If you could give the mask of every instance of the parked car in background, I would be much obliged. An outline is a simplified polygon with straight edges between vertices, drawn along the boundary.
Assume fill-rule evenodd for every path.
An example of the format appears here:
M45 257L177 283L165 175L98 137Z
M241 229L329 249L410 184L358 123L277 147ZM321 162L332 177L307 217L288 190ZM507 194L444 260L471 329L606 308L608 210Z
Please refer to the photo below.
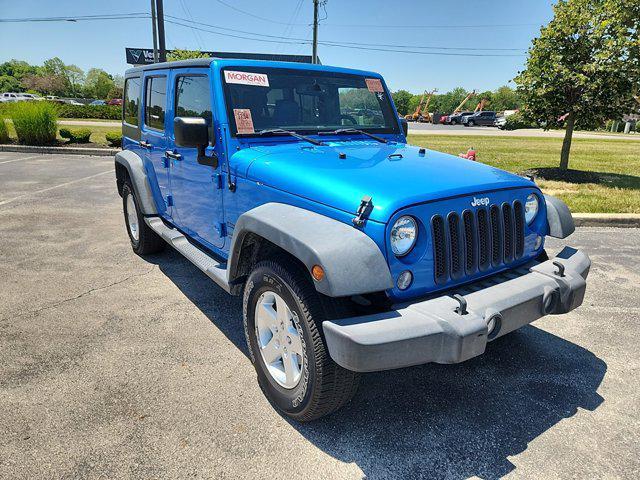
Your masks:
M462 124L469 127L476 126L494 126L496 118L496 111L480 111L468 116L462 118Z
M502 116L497 117L495 121L495 126L502 130L505 128L506 124L506 116L502 115Z
M107 105L114 105L121 106L122 104L122 99L116 98L118 99L112 99L107 102Z
M82 103L72 99L62 99L63 103L71 105L82 106L86 105Z
M103 100L95 100L91 102L88 104L91 106L100 106L108 104Z
M42 101L45 99L42 97L34 94L24 93L20 93L20 100L33 101Z
M0 95L0 102L14 102L19 101L19 93L9 92L5 92Z
M448 124L455 125L461 124L464 117L475 114L471 111L462 111L464 112L459 112L448 116Z

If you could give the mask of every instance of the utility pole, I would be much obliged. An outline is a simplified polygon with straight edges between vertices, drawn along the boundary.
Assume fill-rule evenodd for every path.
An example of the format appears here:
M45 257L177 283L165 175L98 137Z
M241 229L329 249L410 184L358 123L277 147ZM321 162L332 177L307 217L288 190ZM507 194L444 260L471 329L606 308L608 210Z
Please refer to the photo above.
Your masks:
M157 34L157 20L156 15L155 0L151 0L151 15L152 23L153 45L153 55L154 63L157 63L159 58L158 57Z
M318 31L318 14L319 0L313 0L314 8L313 36L312 62L314 64L318 63L317 51Z
M166 62L166 49L165 36L164 21L163 4L163 0L156 0L157 20L158 31L159 47L159 62Z

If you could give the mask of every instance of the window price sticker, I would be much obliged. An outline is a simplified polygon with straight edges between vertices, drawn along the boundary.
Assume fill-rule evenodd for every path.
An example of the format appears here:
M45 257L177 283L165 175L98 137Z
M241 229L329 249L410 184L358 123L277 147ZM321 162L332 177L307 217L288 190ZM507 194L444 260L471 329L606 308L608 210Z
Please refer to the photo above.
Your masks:
M238 134L251 134L255 133L252 117L250 109L233 109L237 131Z
M367 87L370 92L376 93L380 93L384 92L384 90L380 79L376 79L366 78L365 80Z

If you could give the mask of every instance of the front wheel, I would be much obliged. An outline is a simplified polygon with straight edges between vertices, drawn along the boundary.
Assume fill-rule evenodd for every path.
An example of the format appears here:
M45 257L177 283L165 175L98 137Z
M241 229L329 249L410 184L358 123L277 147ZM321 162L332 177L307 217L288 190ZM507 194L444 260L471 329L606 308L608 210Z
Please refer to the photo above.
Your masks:
M322 332L322 322L325 317L323 305L306 271L292 262L286 259L278 261L270 260L259 262L247 280L243 300L243 311L245 334L250 356L256 370L259 384L268 400L277 408L292 418L301 421L311 421L333 412L349 402L357 390L359 375L336 364L329 356Z
M467 126L472 127L476 126L475 125L475 122L473 120L469 120L471 121L468 121Z

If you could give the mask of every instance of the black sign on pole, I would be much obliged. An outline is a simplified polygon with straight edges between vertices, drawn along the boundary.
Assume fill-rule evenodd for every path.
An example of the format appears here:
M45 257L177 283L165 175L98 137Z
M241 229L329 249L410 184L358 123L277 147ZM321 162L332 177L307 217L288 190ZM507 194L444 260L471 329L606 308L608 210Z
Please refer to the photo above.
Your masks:
M199 53L215 58L250 59L304 63L312 63L312 57L307 55L266 54L256 53L224 52L219 52L203 51ZM133 65L145 65L154 63L153 49L139 48L130 48L126 47L126 63ZM167 53L172 52L169 49ZM317 63L320 63L319 58Z

